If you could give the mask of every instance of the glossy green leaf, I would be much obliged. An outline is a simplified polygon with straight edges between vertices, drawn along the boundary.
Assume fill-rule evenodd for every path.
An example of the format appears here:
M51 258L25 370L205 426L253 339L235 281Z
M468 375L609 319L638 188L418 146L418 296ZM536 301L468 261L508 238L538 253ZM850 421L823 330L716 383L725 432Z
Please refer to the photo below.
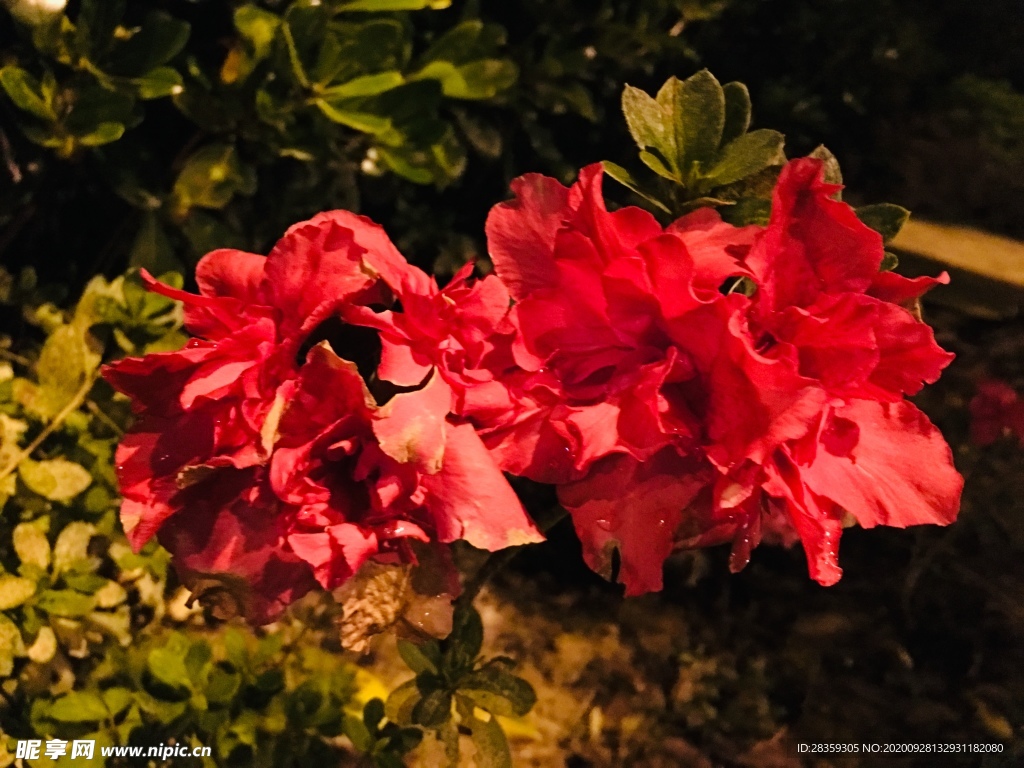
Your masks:
M138 76L166 64L184 49L190 35L190 24L163 11L154 10L148 12L143 19L141 24L124 31L128 36L120 35L113 48L107 70L114 74L128 76Z
M175 69L168 67L158 67L133 81L141 99L152 99L175 95L181 92L183 85L182 77Z
M492 98L515 83L519 71L514 63L506 59L484 59L460 65L447 61L431 61L409 78L417 80L430 79L437 80L441 85L443 94L451 98L475 100Z
M124 14L127 4L127 0L83 0L75 24L75 37L78 50L94 58L100 57L112 46L115 32Z
M399 72L393 70L359 77L337 85L321 90L321 97L329 101L377 95L396 87L404 83L404 76Z
M888 243L894 239L910 217L910 211L898 205L886 203L858 207L855 211L859 219L866 225L880 234L883 238L883 242Z
M216 209L223 208L237 194L252 194L255 190L256 182L254 172L242 163L233 144L213 144L203 147L190 156L175 182L174 194L179 206L185 209L195 207Z
M125 126L119 123L113 122L102 122L93 129L85 133L76 136L77 141L82 145L91 147L100 146L114 142L120 139L123 135L125 130Z
M361 132L372 134L382 134L392 129L392 123L389 118L370 113L340 109L323 99L318 99L315 104L325 116L333 122L341 124Z
M280 17L253 4L248 4L239 7L235 10L233 18L235 27L243 38L248 41L251 46L251 52L255 59L259 60L265 58L268 53L281 21Z
M44 121L51 122L57 120L56 115L44 95L41 83L27 72L14 65L8 65L0 69L0 85L14 104L20 109Z

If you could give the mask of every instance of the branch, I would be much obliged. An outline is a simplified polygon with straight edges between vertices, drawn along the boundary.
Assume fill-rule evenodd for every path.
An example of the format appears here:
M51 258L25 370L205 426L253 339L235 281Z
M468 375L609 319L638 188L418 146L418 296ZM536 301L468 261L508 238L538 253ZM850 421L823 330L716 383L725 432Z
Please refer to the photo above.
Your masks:
M0 481L12 473L22 461L29 457L42 443L47 437L60 427L71 413L81 407L97 378L98 373L91 373L85 380L82 385L72 398L56 415L53 419L28 446L13 457L0 471Z

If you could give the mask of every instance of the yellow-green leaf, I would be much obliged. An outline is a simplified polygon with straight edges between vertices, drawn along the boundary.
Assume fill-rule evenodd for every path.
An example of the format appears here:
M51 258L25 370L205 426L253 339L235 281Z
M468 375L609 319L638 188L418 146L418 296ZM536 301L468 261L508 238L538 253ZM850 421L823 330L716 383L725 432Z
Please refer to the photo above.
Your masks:
M90 473L80 465L62 458L36 462L26 458L19 466L19 475L22 481L32 491L51 501L68 502L87 488L93 482Z
M24 578L8 574L0 575L0 611L10 610L23 604L33 596L36 590L35 582Z
M20 523L13 531L13 544L17 555L23 565L31 565L45 571L49 566L51 550L46 534L35 523Z
M58 575L88 557L88 546L97 529L91 524L80 521L75 521L63 528L57 538L53 552L53 574Z

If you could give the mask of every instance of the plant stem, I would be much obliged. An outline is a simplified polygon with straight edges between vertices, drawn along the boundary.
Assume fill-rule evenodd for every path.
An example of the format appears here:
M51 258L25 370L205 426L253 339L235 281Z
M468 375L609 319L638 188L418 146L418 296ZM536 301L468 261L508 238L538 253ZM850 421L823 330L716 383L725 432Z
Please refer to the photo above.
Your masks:
M517 556L527 546L516 546L507 548L491 554L479 569L466 583L458 600L465 604L471 604L489 580ZM568 512L563 508L559 507L554 515L540 527L542 532L546 533L567 516Z
M78 409L85 400L98 375L94 373L87 376L81 387L72 398L56 415L51 421L29 445L13 457L0 471L0 481L12 473L23 460L27 458L41 445L43 441L59 427L73 411Z

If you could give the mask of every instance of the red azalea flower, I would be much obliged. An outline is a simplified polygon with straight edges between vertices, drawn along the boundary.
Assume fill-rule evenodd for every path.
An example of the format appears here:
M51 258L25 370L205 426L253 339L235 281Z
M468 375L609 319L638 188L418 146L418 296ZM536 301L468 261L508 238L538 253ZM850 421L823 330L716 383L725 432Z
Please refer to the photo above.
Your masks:
M952 521L962 485L941 436L903 397L936 378L951 357L936 346L930 330L894 302L910 301L937 281L880 274L882 238L861 223L849 207L830 198L837 188L820 181L820 162L805 159L789 164L780 177L768 228L732 228L710 210L697 211L664 230L647 214L632 207L608 214L600 197L600 168L585 168L571 190L543 177L527 176L513 184L517 200L497 206L488 221L489 245L497 273L511 286L519 330L513 349L516 365L501 373L517 406L507 421L482 433L504 469L560 484L560 497L573 516L589 565L606 571L611 547L619 548L627 595L660 588L662 562L674 546L734 541L734 566L741 566L767 526L776 540L798 534L808 552L811 576L826 584L839 578L834 552L847 511L864 525ZM752 297L719 291L729 277L744 277L757 287Z
M341 358L323 338L337 337L343 353L363 359L377 332L351 324L378 325L373 308L397 295L412 305L438 293L431 279L406 263L378 226L353 214L336 210L290 228L268 257L227 250L210 253L197 268L200 296L175 291L145 276L152 289L184 302L187 329L196 336L183 350L121 361L106 368L107 380L131 397L139 419L118 450L117 465L123 493L122 522L136 549L157 532L191 583L245 584L243 601L255 619L264 621L318 582L328 589L343 583L368 559L412 560L405 538L450 542L460 538L488 550L541 539L471 425L451 418L453 390L430 362L421 365L399 339L381 338L383 357L379 370L367 366L365 382L356 364ZM487 325L489 317L507 314L508 300L498 295L498 307L484 299L450 315L449 325L433 329L433 339L443 338L445 327Z

